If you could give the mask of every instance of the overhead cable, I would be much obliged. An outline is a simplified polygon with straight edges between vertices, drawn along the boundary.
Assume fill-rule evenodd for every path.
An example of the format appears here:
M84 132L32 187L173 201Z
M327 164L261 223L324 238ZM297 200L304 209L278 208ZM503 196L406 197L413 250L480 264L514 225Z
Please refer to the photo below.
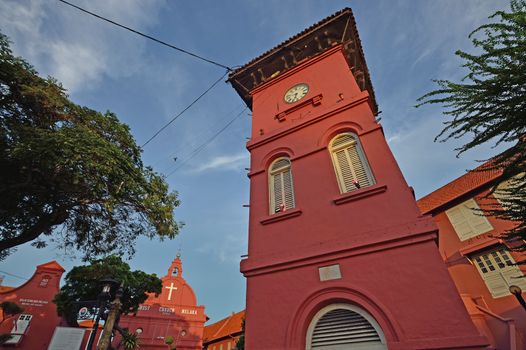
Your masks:
M6 275L24 280L28 280L29 279L21 276L19 276L5 271L1 271L0 269L0 273L2 273Z
M248 109L248 107L246 107L232 119L222 128L206 141L198 147L192 152L188 158L181 162L179 166L177 167L167 175L165 176L167 177L171 176L173 174L178 170L185 164L193 158L198 154L216 138L223 132Z
M57 0L60 2L77 9L85 13L107 22L129 31L148 39L188 55L206 62L223 68L229 70L227 71L232 71L232 68L223 64L219 63L183 49L151 36L138 31L127 26L121 24L97 14L89 11L76 5L64 0Z
M209 87L194 100L186 107L168 122L164 125L140 147L143 148L162 132L165 129L173 122L178 118L196 103L211 90L229 73L227 72L226 72Z
M181 148L186 147L186 145L180 145L171 153L167 156L165 156L159 159L151 165L153 169L154 168L161 163L167 161L165 159L174 160L174 164L168 168L165 172L169 172L176 167L175 163L178 158L185 158L179 155ZM214 127L222 123L226 119L235 113L239 108L243 108L243 105L238 105L223 116L225 117L221 119L220 123L214 123ZM200 132L193 134L195 139L203 139L206 135L201 127Z

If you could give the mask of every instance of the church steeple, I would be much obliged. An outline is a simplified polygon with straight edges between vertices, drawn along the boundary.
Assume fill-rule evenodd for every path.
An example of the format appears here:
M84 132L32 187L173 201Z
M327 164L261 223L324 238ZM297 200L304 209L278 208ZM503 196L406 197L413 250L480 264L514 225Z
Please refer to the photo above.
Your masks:
M181 278L183 269L182 270L181 252L179 251L176 256L176 257L172 262L168 271L168 276L176 277Z

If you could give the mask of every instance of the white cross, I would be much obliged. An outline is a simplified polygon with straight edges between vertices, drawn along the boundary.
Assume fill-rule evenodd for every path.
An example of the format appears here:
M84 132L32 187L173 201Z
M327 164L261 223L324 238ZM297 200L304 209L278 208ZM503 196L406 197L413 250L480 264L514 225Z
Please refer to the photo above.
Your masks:
M172 292L173 290L177 290L177 287L174 287L173 282L171 282L171 285L166 287L165 288L170 290L168 296L168 300L171 300Z

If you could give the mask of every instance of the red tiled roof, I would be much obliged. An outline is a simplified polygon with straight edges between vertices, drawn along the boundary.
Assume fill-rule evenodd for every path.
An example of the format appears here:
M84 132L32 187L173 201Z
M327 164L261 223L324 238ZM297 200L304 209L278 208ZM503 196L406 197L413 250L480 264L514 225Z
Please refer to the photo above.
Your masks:
M204 344L212 342L215 340L237 334L242 332L242 323L245 316L245 309L237 313L233 313L229 316L219 321L209 325L204 328L203 339Z
M49 269L61 271L65 271L63 267L55 260L42 264L37 266L37 268L45 269Z
M248 92L236 85L235 78L245 73L248 69L263 63L262 62L267 58L279 52L285 48L299 42L301 39L306 37L326 26L330 25L332 22L336 22L340 19L347 20L347 22L344 21L346 32L349 25L349 32L353 34L352 41L356 42L356 46L353 50L357 51L359 59L363 61L363 66L359 74L363 74L366 83L366 87L369 93L373 103L373 109L376 113L378 109L377 103L368 68L366 63L361 41L359 37L355 19L351 8L344 8L305 29L297 34L291 37L280 44L251 60L242 66L235 69L229 73L229 80L233 85L236 90L245 101L247 105L251 105L251 97ZM355 67L352 68L354 74ZM287 69L293 68L289 66Z
M2 293L10 291L14 289L15 289L15 287L9 286L0 286L0 293Z
M502 171L494 168L488 167L489 163L487 162L480 166L427 195L417 201L419 207L422 214L427 214L436 209L490 182L498 177L502 174ZM489 168L486 170L483 168Z

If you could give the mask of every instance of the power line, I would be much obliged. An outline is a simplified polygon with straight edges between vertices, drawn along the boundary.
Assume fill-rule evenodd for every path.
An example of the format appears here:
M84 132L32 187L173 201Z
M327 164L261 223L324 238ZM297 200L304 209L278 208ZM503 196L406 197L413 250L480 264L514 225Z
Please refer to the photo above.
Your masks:
M57 0L63 3L79 10L90 15L107 22L129 31L148 39L183 53L206 62L223 68L229 70L227 71L232 71L232 68L212 60L205 58L201 56L188 51L166 42L148 35L126 26L87 10L69 2L64 0Z
M9 273L5 271L1 271L0 269L0 273L1 273L17 278L24 280L28 280L28 278L27 278L13 274Z
M180 145L174 149L174 151L167 156L160 158L150 166L154 168L162 162L166 161L166 158L170 160L180 158L184 158L184 156L178 156L180 152L185 145ZM241 104L230 110L221 118L220 122L215 123L212 128L214 128L220 124L236 112L239 108L243 108L243 104ZM201 127L201 132L197 132L192 136L196 139L204 139L208 132L204 133ZM170 164L165 172L169 172L176 167L176 164Z
M224 131L249 108L246 105L239 113L222 128L215 134L210 138L193 151L191 152L190 157L186 159L177 167L172 171L165 176L168 177L175 173L178 170L185 164L193 158L205 148L209 144ZM273 95L269 94L260 102L263 103L269 99ZM258 99L263 97L265 95L260 95L254 98L253 103L255 103Z
M232 119L222 128L206 141L194 150L187 159L186 159L176 168L167 175L165 176L167 177L171 176L173 174L178 170L185 164L193 158L198 154L216 138L223 132L249 108L247 107L246 107Z
M143 148L149 143L166 128L173 122L190 108L196 103L205 95L217 85L228 73L228 71L224 74L194 100L186 107L179 113L163 126L152 136L140 147ZM58 0L61 1L63 0Z

